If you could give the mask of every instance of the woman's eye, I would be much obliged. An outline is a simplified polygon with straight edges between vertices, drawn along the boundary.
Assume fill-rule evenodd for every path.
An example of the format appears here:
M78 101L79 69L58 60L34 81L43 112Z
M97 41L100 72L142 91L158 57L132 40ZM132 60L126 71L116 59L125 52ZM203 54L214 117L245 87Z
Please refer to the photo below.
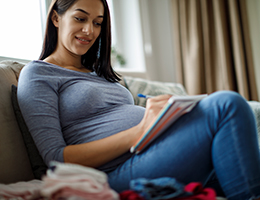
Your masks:
M77 17L75 17L76 20L82 22L86 21L85 20L85 19Z
M102 24L103 23L95 22L93 23L97 26L101 26Z

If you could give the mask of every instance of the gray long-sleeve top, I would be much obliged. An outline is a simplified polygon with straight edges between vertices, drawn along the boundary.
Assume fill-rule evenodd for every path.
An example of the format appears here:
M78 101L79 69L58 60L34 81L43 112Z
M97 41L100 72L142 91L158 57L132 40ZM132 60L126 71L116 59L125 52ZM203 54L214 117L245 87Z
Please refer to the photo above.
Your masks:
M97 76L95 72L85 73L71 70L52 64L37 60L39 61L32 61L23 68L18 81L18 100L20 108L26 123L38 149L46 164L53 160L63 162L63 150L68 145L85 143L104 138L137 125L141 120L144 114L144 108L134 105L133 97L129 91L118 83L112 83L101 77ZM130 157L131 153L127 153L100 167L99 169L105 171L113 170L118 165Z

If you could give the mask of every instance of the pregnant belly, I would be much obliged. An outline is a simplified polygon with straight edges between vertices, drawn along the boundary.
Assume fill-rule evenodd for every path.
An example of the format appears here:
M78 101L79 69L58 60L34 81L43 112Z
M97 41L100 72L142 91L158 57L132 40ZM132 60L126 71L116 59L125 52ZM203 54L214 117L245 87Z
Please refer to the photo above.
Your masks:
M77 122L71 123L70 125L63 129L63 133L67 144L77 144L84 143L104 138L112 135L135 126L142 120L144 113L145 109L143 107L132 105L120 105L122 106L117 106L107 110L101 113L97 113L96 115L91 117L87 116L85 119L81 119Z

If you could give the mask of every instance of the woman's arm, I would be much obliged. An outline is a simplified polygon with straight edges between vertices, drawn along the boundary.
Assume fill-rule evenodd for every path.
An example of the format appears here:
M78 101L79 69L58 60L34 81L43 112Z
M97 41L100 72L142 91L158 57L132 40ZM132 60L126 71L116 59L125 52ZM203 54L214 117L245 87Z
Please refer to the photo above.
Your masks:
M47 67L45 67L38 63L32 62L23 68L21 72L19 77L17 95L20 108L27 126L40 153L47 166L51 160L55 160L60 162L64 162L63 155L63 151L66 146L66 142L65 141L61 130L61 126L59 114L59 96L58 92L59 86L59 79L54 74L52 70Z
M86 143L74 145L70 145L65 147L63 153L64 158L64 162L74 163L96 168L114 159L127 152L139 137L140 134L142 133L138 125L134 127L103 139L98 140Z
M64 160L65 162L74 163L96 168L106 163L127 152L135 143L141 135L150 124L155 118L171 96L169 95L161 95L156 97L148 99L145 114L141 122L136 126L129 129L103 139L98 140L87 143L75 145L66 146L63 152Z

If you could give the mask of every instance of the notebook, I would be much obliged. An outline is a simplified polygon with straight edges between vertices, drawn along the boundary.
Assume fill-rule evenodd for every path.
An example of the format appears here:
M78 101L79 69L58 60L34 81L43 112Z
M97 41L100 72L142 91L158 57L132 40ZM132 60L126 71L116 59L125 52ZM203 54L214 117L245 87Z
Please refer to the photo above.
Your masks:
M190 112L196 105L199 101L207 96L207 94L202 94L204 95L181 96L172 96L168 101L166 105L164 106L155 119L147 129L141 136L134 145L134 146L131 147L130 151L137 154L147 147L148 145L160 135L173 123L181 116L186 113Z

